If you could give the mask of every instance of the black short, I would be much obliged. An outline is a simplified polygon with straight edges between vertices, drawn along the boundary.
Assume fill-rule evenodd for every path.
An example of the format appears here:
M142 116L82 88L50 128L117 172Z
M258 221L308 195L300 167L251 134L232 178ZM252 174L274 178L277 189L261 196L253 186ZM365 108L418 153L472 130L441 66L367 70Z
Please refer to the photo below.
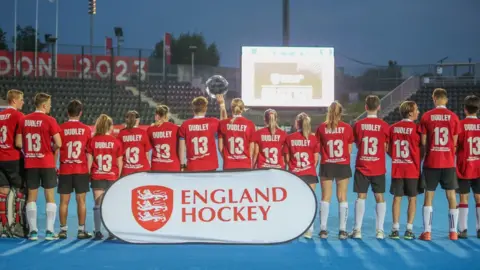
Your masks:
M459 188L457 190L458 193L461 194L468 194L470 193L470 189L474 194L480 194L480 179L458 179L458 184Z
M87 193L89 190L90 174L70 174L68 175L59 175L58 187L57 190L59 194L71 194L74 190L76 194Z
M305 175L303 176L298 176L299 178L305 182L305 183L310 185L311 184L316 184L320 181L318 181L318 177L317 176L309 175Z
M363 175L360 171L356 170L355 169L354 180L354 192L359 193L367 193L370 185L372 186L372 191L375 193L385 193L385 181L386 183L385 175L373 176L367 176Z
M414 179L402 178L392 178L391 182L390 191L391 194L397 197L407 196L408 197L414 197L418 195L418 183L419 179L418 178Z
M14 187L19 189L23 188L24 184L22 174L23 176L23 165L21 159L16 161L4 161L0 162L0 187Z
M423 168L422 177L424 182L424 186L427 191L435 191L439 183L444 190L456 190L458 187L458 182L456 174L456 168Z
M320 177L324 179L331 180L335 179L336 180L340 180L350 178L352 177L352 172L351 168L349 164L340 164L329 163L325 164L320 164L320 168L319 173Z
M41 186L45 189L49 189L57 187L57 176L55 168L29 168L25 170L26 184L28 189L37 189Z
M91 180L91 188L94 189L102 189L106 191L107 190L115 183L115 181L105 180Z

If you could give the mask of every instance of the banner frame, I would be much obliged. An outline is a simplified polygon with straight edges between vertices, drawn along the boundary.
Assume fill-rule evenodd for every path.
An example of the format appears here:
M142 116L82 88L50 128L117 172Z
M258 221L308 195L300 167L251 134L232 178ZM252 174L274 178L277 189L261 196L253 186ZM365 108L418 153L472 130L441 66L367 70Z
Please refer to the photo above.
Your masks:
M299 235L292 239L281 242L271 243L224 243L202 242L171 243L132 243L124 240L118 237L113 233L109 230L104 221L103 216L103 198L100 207L100 211L101 221L105 229L116 238L122 242L134 245L229 245L227 246L238 245L245 246L278 245L288 243L293 241L304 235L315 221L317 216L318 210L318 200L314 190L311 189L310 185L306 183L300 178L296 175L289 171L284 169L270 168L260 168L258 169L248 169L221 171L188 172L188 171L180 172L182 171L173 172L155 171L139 172L127 175L130 176L135 174L144 173L167 174L190 174L223 173L240 172L244 172L264 170L277 170L286 172L296 177L300 181L305 184L312 193L315 203L315 214L312 220L307 228ZM117 182L122 180L125 176L115 181L110 188L105 191L103 195L105 197L108 192ZM196 178L195 181L199 181Z

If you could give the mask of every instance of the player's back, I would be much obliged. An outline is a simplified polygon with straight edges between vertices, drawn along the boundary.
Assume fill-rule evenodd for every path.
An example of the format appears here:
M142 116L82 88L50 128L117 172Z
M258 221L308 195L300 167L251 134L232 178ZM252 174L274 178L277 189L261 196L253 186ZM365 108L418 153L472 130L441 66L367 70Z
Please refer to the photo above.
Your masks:
M457 160L456 158L457 172L458 178L463 179L475 179L480 178L480 120L476 117L468 117L460 121L460 132L458 137Z
M160 125L154 125L149 127L147 131L151 144L153 148L152 157L152 171L180 171L180 163L178 153L178 132L179 126L169 122L165 122Z
M123 166L122 175L130 174L136 172L146 171L150 170L150 165L147 158L147 153L151 150L151 146L149 140L148 135L146 131L138 127L134 127L129 129L127 128L121 130L117 136L117 138L122 144L122 149L124 149Z
M294 132L287 137L285 142L285 146L284 153L289 154L289 160L288 167L291 172L295 174L300 176L307 175L316 175L315 160L315 154L318 154L319 150L319 146L316 138L314 134L309 134L308 138L305 138L301 132Z
M386 152L385 145L388 141L389 137L389 127L387 123L381 119L376 117L368 116L367 117L355 123L353 130L354 132L355 142L357 146L356 169L366 176L378 176L386 173L385 156Z
M21 155L21 150L15 147L15 135L19 127L20 122L24 116L20 111L10 107L0 112L0 161L12 161L19 160Z
M251 161L250 144L252 141L252 137L255 131L255 126L253 122L244 117L233 117L235 118L230 118L220 121L219 126L219 137L221 136L223 140L223 169L250 169L252 166Z
M350 164L350 158L349 145L354 142L353 133L351 126L344 122L340 121L335 129L330 129L327 124L328 123L323 123L317 128L316 135L318 141L320 145L321 157L321 163L324 164L328 163L343 164Z
M187 167L187 171L212 171L218 169L218 160L216 142L216 135L218 130L219 120L215 118L203 117L197 117L190 119L183 122L179 130L179 137L184 139L186 147Z
M86 148L90 138L91 138L91 128L77 120L70 120L60 125L61 130L60 134L62 141L62 145L60 149L60 167L59 174L83 174L88 173L88 167L86 155Z
M443 106L439 106L427 112L422 116L420 125L421 133L427 136L426 154L424 162L424 167L429 168L451 168L455 167L455 145L454 138L459 132L459 120L457 115L445 107Z
M277 128L274 134L272 134L267 126L256 131L253 136L253 140L258 146L259 150L257 159L256 164L256 168L278 168L285 169L285 164L282 153L285 141L287 137L287 133L283 130Z
M21 126L18 132L22 134L23 146L23 150L25 158L25 168L55 168L56 166L54 159L54 155L52 147L52 137L60 132L60 128L54 118L49 116L42 112L34 112L25 116L22 121Z
M87 152L93 156L93 161L92 165L91 174L92 179L97 180L116 180L119 176L119 169L117 161L118 157L123 157L123 149L120 141L116 139L113 135L98 135L91 138L87 148Z
M407 179L417 179L420 175L420 165L421 161L420 146L421 140L419 131L419 127L413 120L404 119L392 125L390 129L389 151L392 159L392 168L391 172L392 178Z

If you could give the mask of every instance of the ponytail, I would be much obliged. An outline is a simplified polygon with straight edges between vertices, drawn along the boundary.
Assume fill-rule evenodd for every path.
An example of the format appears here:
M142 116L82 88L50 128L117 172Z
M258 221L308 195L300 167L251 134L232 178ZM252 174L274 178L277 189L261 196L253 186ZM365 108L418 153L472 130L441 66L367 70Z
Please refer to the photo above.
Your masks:
M309 116L306 113L302 112L297 117L297 128L300 128L303 136L307 139L308 139L311 133L311 120Z
M156 114L156 119L155 123L152 124L152 126L158 126L165 122L165 119L168 118L169 112L169 107L165 105L159 105L156 107L155 116Z
M241 115L245 110L245 106L243 100L239 98L234 98L231 103L232 117L230 121L230 123L233 123L235 120L235 116Z
M335 101L329 106L325 123L326 123L328 129L332 130L336 128L341 120L341 116L343 111L343 108L341 104L336 101Z
M110 130L113 125L113 121L112 120L109 116L105 114L101 114L97 119L95 125L95 132L94 136L103 135L107 134Z
M126 127L127 129L131 129L135 127L137 123L137 121L140 117L139 113L136 111L128 111L125 117L125 121Z
M269 130L272 135L275 134L277 128L279 128L278 125L278 121L277 123L278 116L276 111L272 109L269 109L265 111L264 116L264 120Z

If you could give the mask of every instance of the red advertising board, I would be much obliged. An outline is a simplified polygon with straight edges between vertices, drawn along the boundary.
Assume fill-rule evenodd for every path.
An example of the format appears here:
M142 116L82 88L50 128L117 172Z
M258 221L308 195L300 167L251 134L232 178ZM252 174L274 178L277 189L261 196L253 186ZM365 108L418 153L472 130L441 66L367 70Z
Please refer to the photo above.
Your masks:
M140 75L141 80L145 80L148 69L148 59L144 58L126 57L116 57L93 55L95 56L87 55L59 54L57 57L57 77L68 78L84 78L89 79L91 78L104 79L110 78L110 73L113 68L115 80L118 82L125 82L129 80L130 74ZM30 76L35 76L35 56L34 52L17 52L16 65L14 65L14 53L7 51L0 51L0 76L14 75L15 66L17 70L17 75ZM53 59L51 53L37 53L37 76L52 76Z

